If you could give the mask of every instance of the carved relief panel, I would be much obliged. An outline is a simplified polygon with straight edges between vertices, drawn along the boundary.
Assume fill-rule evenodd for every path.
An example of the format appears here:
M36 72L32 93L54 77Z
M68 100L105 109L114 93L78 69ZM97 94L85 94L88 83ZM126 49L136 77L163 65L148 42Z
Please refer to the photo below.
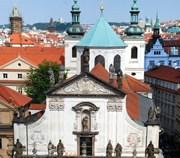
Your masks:
M50 98L49 106L49 110L52 111L64 111L64 102L63 98L55 97L51 97L53 98Z
M122 112L122 102L121 98L111 98L113 99L109 99L107 105L107 111L110 112Z

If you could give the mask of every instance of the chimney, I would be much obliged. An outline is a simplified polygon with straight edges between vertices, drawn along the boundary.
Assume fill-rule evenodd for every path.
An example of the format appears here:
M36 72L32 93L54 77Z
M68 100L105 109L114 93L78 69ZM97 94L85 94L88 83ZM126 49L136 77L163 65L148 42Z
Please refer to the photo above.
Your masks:
M119 68L117 72L117 79L118 89L122 90L120 89L122 89L122 85L123 73L121 69Z
M115 69L113 65L111 64L110 63L109 70L109 76L110 84L113 85L114 85L114 81Z
M82 57L83 59L81 64L82 66L82 72L89 72L89 48L85 47L83 53Z
M63 83L64 79L65 69L63 65L61 63L59 66L59 83Z

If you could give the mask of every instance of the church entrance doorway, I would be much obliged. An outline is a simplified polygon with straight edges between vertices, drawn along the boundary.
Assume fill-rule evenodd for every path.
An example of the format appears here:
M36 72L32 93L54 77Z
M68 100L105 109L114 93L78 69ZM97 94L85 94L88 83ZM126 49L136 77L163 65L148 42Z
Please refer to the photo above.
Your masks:
M85 143L86 149L86 155L88 156L92 156L93 155L92 152L92 145L93 147L92 143L93 145L92 138L93 137L80 137L80 153L81 157L83 154L83 148L85 147L83 147Z

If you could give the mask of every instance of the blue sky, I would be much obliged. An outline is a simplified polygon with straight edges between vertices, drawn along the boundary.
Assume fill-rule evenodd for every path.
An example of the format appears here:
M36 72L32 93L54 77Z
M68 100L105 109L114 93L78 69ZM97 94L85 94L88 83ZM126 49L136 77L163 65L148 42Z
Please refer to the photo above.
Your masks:
M60 18L63 18L67 22L71 22L71 16L70 12L73 4L73 0L0 0L0 24L5 24L9 23L9 16L12 10L13 4L16 3L22 16L25 23L32 24L38 22L49 22L51 17L56 21ZM143 19L147 16L154 20L158 10L160 21L180 19L180 12L179 8L180 4L180 0L136 0L140 10L139 18ZM104 15L105 19L109 22L129 22L130 16L129 11L134 0L104 0ZM81 11L81 15L80 19L82 24L94 24L100 16L100 8L101 0L77 0Z

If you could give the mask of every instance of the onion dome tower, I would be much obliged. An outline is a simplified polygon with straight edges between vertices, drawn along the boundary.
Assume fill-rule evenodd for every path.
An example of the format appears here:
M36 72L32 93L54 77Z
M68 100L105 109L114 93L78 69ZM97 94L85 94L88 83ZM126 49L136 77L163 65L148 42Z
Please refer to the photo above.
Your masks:
M130 25L125 31L126 36L123 38L124 42L129 46L127 47L126 48L126 66L125 70L126 74L130 75L135 78L140 80L144 80L144 57L145 41L145 37L143 36L144 30L143 28L139 27L138 22L139 8L137 4L137 0L133 0L133 4L130 11L131 16Z
M69 36L75 36L73 37L79 36L83 36L85 32L85 31L82 27L81 25L80 27L80 13L81 13L79 5L77 4L77 0L74 0L74 5L72 7L72 12L71 10L72 16L72 26L69 28L68 28L66 32L67 32Z
M11 34L15 33L16 32L22 32L22 18L20 14L19 13L17 6L14 4L11 16L10 16L11 30Z
M144 33L144 29L142 29L142 28L138 26L138 21L139 23L138 19L138 15L140 11L139 12L139 8L136 3L137 3L137 0L133 0L134 2L131 8L131 12L130 10L131 16L130 25L125 31L126 36L127 34L126 38L145 38L141 35Z

